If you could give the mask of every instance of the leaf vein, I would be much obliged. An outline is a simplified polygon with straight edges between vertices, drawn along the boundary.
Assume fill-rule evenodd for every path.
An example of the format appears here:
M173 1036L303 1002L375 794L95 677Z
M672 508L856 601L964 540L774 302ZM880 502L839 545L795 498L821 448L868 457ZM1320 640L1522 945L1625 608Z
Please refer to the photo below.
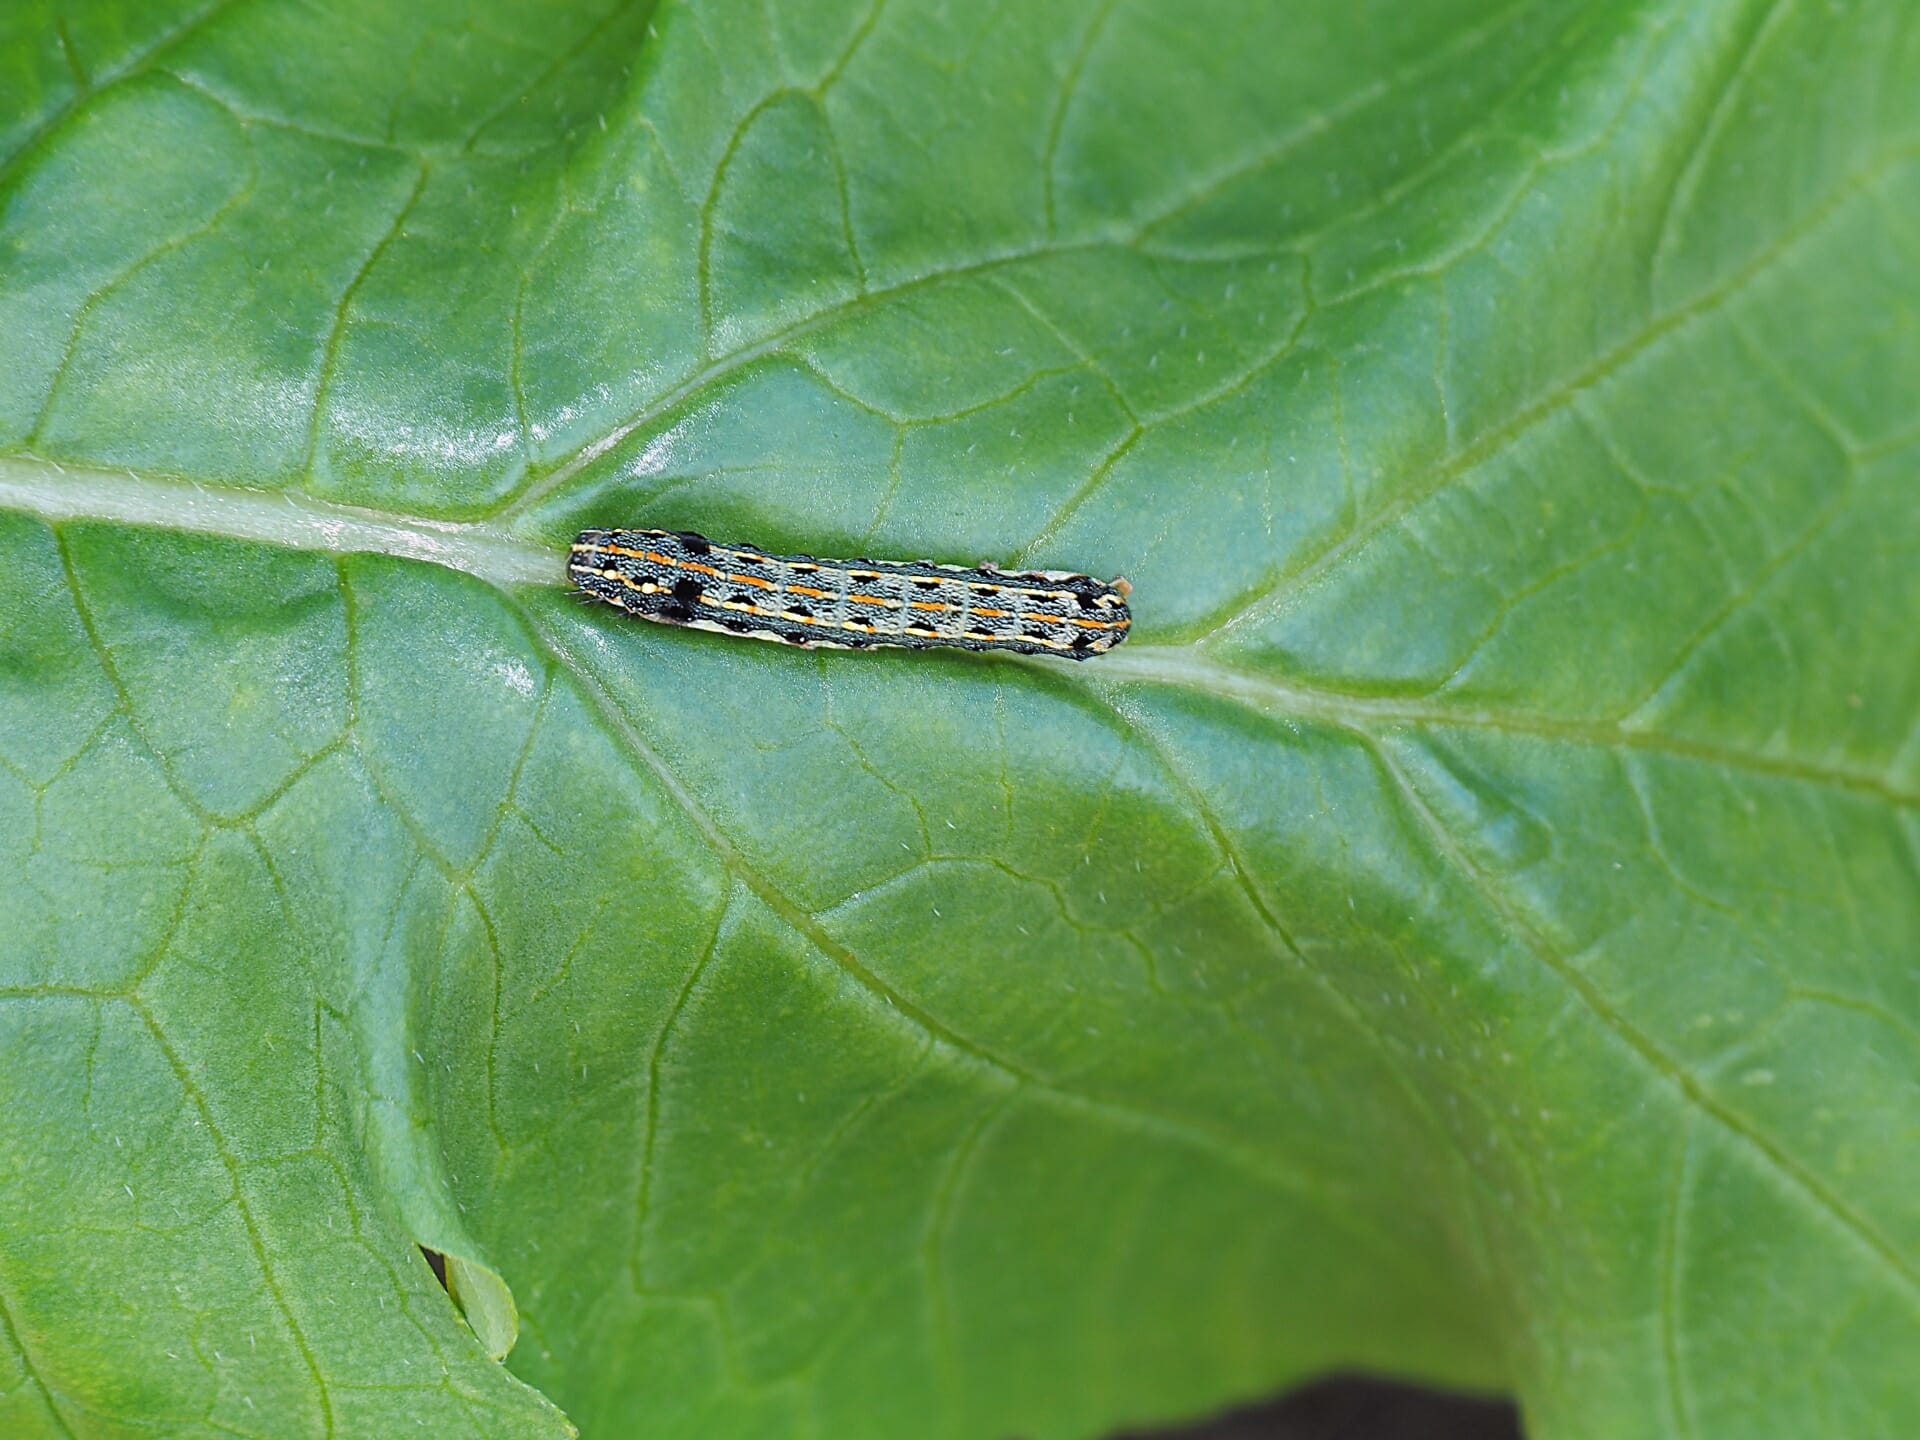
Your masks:
M1716 1123L1781 1180L1812 1210L1823 1213L1835 1226L1876 1257L1908 1293L1909 1300L1920 1307L1920 1270L1887 1238L1767 1134L1713 1096L1701 1081L1623 1014L1596 983L1556 952L1530 915L1524 912L1471 857L1373 736L1362 730L1352 730L1374 757L1384 776L1391 781L1437 850L1536 958L1579 998L1586 1010L1653 1074L1668 1083L1687 1104Z
M1787 258L1851 204L1899 169L1920 157L1920 145L1899 146L1836 186L1805 218L1790 226L1730 277L1682 305L1653 318L1583 371L1553 386L1435 469L1427 481L1409 486L1356 527L1345 532L1284 571L1225 618L1210 625L1198 644L1209 647L1239 629L1267 618L1351 556L1404 514L1454 485L1515 442L1693 322L1718 310Z

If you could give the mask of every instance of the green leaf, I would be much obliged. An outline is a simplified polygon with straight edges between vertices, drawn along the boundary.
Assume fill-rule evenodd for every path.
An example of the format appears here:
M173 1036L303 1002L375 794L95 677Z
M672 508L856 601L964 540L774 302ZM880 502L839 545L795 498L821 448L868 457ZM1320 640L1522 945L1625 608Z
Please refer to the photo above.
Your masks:
M1516 1392L1538 1437L1892 1437L1920 1430L1920 488L1920 24L1900 0L1348 5L1076 0L987 7L922 0L423 0L21 0L0 20L0 1431L10 1436L214 1435L1079 1436L1189 1415L1341 1365ZM893 652L817 655L627 622L563 592L560 547L584 523L670 525L783 549L1125 572L1135 584L1135 639L1088 665Z

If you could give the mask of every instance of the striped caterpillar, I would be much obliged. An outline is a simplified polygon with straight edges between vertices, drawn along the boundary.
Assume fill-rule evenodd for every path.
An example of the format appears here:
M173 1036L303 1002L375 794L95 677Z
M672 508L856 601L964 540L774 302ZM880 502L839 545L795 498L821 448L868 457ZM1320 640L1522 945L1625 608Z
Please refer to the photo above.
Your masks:
M724 545L694 533L659 530L592 529L581 532L570 548L568 573L585 595L647 620L810 647L861 649L882 646L1006 651L1084 659L1111 649L1125 638L1131 623L1125 579L1103 582L1081 574L1051 571L1007 572L985 564L971 569L922 561L835 560L773 555L750 546Z

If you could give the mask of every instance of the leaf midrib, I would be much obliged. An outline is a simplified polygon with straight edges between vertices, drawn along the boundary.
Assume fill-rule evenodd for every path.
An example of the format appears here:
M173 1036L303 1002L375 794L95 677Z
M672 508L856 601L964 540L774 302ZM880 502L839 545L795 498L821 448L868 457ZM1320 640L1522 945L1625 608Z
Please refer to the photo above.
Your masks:
M93 521L181 531L338 555L368 553L426 562L469 574L502 591L563 583L564 555L484 522L443 521L334 503L296 494L208 485L129 472L69 466L29 456L0 456L0 506L53 522ZM1372 732L1385 725L1486 730L1536 741L1648 752L1722 768L1850 791L1899 808L1920 810L1920 793L1873 772L1812 760L1786 752L1743 749L1620 722L1348 691L1273 678L1211 658L1202 640L1159 645L1135 643L1086 665L1014 660L1101 687L1131 682L1170 686L1223 699L1266 714Z
M51 523L86 520L174 530L332 554L374 553L424 561L464 572L506 591L518 585L560 583L565 568L557 551L525 541L484 522L447 521L336 503L290 492L247 489L116 470L72 466L32 456L0 456L0 507L32 514Z

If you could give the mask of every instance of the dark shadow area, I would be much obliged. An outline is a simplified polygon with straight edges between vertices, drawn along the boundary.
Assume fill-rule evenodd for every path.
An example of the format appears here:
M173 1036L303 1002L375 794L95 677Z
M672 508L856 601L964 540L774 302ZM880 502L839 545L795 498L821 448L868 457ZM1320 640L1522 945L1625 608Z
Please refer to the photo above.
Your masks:
M1132 1433L1117 1440L1524 1440L1517 1413L1511 1403L1433 1391L1369 1378L1341 1377L1319 1382L1273 1402L1182 1429Z

